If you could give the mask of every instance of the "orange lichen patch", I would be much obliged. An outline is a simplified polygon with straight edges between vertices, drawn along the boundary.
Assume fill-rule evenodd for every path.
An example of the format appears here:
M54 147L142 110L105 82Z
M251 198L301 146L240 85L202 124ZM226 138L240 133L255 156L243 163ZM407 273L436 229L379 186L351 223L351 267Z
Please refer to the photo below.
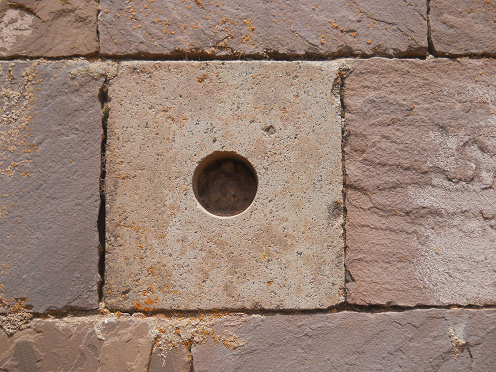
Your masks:
M153 308L152 308L141 303L141 302L138 298L137 300L132 302L132 306L136 311L143 312L148 312L153 311Z
M151 306L149 305L157 304L158 302L158 297L153 298L149 296L148 296L146 300L144 300L144 302L145 304Z
M208 79L208 75L206 73L205 75L199 76L197 77L197 81L202 84Z

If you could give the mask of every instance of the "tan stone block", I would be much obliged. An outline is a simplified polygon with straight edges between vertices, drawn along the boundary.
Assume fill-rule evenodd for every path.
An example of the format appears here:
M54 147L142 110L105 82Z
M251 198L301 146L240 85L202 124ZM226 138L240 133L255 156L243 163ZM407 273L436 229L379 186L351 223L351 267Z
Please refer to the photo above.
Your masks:
M285 308L323 308L342 302L342 288L344 283L341 202L341 122L337 63L288 62L140 63L122 63L118 76L110 84L110 117L108 127L107 172L107 236L105 300L109 308L138 309ZM245 211L234 216L217 216L207 212L196 199L192 184L195 170L203 159L215 152L234 152L248 160L256 173L258 184L255 199ZM235 161L220 168L210 191L224 187L216 183L232 171L239 175ZM238 180L238 190L243 191L247 182Z

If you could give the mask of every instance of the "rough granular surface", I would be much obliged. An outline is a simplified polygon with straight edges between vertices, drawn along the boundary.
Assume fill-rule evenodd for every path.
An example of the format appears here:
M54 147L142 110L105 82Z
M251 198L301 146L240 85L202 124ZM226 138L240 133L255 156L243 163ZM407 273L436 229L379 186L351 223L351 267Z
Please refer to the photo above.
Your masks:
M122 63L118 76L111 81L107 160L107 237L105 303L113 309L306 308L322 308L341 302L344 282L341 199L341 123L337 64L305 62L283 63L272 62L148 63ZM205 210L194 195L193 176L196 168L207 156L223 151L232 152L246 159L255 170L258 182L255 198L246 210L231 217L217 216ZM212 170L214 179L226 179L229 172L237 172L238 164L227 162ZM223 202L234 196L214 185L215 197Z

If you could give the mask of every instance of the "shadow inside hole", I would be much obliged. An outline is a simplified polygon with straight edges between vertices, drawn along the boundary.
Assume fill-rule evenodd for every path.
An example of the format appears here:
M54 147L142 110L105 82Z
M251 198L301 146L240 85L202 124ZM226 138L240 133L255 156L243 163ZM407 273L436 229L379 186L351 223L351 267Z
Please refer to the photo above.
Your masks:
M258 182L256 174L254 169L248 161L235 153L228 152L226 153L214 153L203 160L198 167L193 178L193 186L197 200L208 212L220 216L231 216L239 214L248 208L253 201L257 192Z

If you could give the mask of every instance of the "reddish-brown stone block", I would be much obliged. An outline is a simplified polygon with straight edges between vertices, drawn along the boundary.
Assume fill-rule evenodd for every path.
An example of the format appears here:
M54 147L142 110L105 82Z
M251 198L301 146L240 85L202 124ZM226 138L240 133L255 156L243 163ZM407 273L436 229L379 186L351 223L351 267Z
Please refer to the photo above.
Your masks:
M348 1L342 0L301 1L291 2L280 0L227 1L179 0L168 1L122 0L102 0L99 27L102 54L107 55L136 55L140 56L198 54L209 56L254 56L263 57L269 55L304 56L377 55L400 56L421 56L427 53L427 39L426 2L421 0L404 1L400 0L389 1L369 0Z
M182 344L174 346L157 341L157 321L153 318L132 317L127 314L122 314L121 318L114 315L106 316L70 317L62 319L35 320L26 328L9 337L0 331L0 370L15 371L67 371L71 370L84 371L127 371L186 372L190 370L189 350ZM171 330L171 324L161 323L160 332L175 332L175 328Z
M433 46L436 52L445 55L460 55L471 54L496 55L496 2L492 0L469 1L463 0L430 0L430 27Z
M277 315L253 315L239 314L226 316L170 317L144 317L140 314L114 314L82 317L78 316L55 319L36 319L10 337L0 331L0 369L14 372L21 371L151 371L161 372L216 371L377 371L416 370L423 371L493 371L496 367L494 352L496 345L495 309L479 310L460 309L456 310L432 309L382 313L346 312L321 314ZM191 354L186 345L191 345Z
M217 338L192 346L192 354L195 372L222 371L395 371L403 370L408 371L490 371L496 368L494 353L496 346L496 312L492 310L415 310L402 312L370 313L345 312L334 314L254 316L250 317L231 317L219 321L215 327Z
M10 0L0 2L0 57L24 56L37 57L53 57L79 55L86 55L94 53L98 50L97 23L97 0L73 0L67 1L51 0L47 1L31 0Z
M348 285L348 301L359 304L402 305L494 304L496 300L496 197L495 180L496 158L496 102L494 92L496 81L496 62L492 60L428 60L424 61L390 60L376 58L366 61L349 61L351 71L345 82L344 99L348 137L345 141L347 229L347 246L346 265L352 280Z
M1 307L11 308L27 306L37 312L74 307L92 309L98 307L98 254L99 244L97 226L100 200L99 185L102 130L102 117L99 93L104 81L104 73L101 65L76 60L56 62L39 61L31 62L0 62L0 105L3 109L0 119L0 282Z

